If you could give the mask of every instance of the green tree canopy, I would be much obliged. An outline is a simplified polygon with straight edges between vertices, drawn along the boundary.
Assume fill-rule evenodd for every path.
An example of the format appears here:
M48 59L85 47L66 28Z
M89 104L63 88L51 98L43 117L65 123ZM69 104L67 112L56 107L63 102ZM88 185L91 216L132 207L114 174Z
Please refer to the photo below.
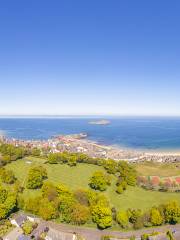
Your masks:
M94 206L92 212L92 219L97 225L100 229L104 229L108 227L112 226L112 213L110 208L102 205L101 204L97 204L99 205Z
M102 191L106 190L108 185L110 185L110 180L109 176L102 171L96 171L93 175L90 180L90 185L92 189L93 187L93 189Z

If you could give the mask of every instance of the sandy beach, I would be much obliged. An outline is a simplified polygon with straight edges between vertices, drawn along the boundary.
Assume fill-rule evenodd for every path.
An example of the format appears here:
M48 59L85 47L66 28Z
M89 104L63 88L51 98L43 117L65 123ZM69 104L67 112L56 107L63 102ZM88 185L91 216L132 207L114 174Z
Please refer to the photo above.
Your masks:
M89 140L88 137L81 134L65 135L56 136L50 139L46 140L23 140L15 139L11 138L1 137L1 142L12 144L18 146L23 146L34 147L39 148L43 150L49 148L51 152L61 152L66 151L74 153L83 153L91 157L108 159L110 158L116 160L123 160L131 162L153 161L156 162L175 162L180 161L180 151L169 150L165 151L151 150L141 150L126 148L120 146L108 145L104 145L97 143L99 142Z

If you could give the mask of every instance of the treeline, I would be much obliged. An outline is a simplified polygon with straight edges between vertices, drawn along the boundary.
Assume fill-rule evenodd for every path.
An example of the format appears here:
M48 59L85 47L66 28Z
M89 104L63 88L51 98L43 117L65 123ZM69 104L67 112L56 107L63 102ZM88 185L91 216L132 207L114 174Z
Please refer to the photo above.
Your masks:
M40 149L36 148L31 148L25 147L27 148L20 146L15 146L11 144L0 143L0 166L6 165L8 163L12 161L16 161L16 160L24 158L24 157L32 155L33 156L40 156L41 152Z
M180 206L178 202L176 201L170 201L169 203L160 205L156 207L156 206L145 212L143 212L139 209L129 209L125 211L122 210L117 213L116 217L117 221L122 228L127 229L132 227L135 229L139 229L145 227L160 226L164 224L175 224L180 222Z
M139 229L145 227L159 226L165 224L175 224L180 222L180 206L178 202L174 201L154 207L144 212L142 210L138 209L118 210L111 206L108 200L105 195L99 192L92 190L78 189L73 191L63 184L55 185L48 181L43 183L41 190L41 195L37 197L31 198L24 201L23 198L19 198L19 207L27 211L40 216L45 220L56 219L58 218L60 222L70 223L80 225L87 223L96 223L98 228L103 229L110 227L117 224L123 229Z
M111 208L109 202L105 196L101 193L91 190L80 189L73 191L69 189L66 185L62 184L55 185L49 182L44 182L44 183L41 189L41 196L30 198L27 200L20 199L19 203L20 207L25 210L41 216L43 219L48 220L58 218L61 222L70 223L74 224L79 225L92 222L96 223L99 228L103 229L111 226L113 222L113 217Z
M116 176L117 176L117 188L116 193L121 194L127 187L127 185L134 186L137 184L137 174L135 170L131 165L124 161L117 161L110 159L92 158L84 154L74 153L62 152L64 153L52 153L48 155L48 163L53 164L67 164L70 166L76 166L78 162L79 163L84 163L96 165L101 166L106 170L107 174L112 174ZM107 186L110 185L110 179L108 175L105 175L101 172L97 172L93 177L91 182L90 185L94 189L102 191L106 190Z

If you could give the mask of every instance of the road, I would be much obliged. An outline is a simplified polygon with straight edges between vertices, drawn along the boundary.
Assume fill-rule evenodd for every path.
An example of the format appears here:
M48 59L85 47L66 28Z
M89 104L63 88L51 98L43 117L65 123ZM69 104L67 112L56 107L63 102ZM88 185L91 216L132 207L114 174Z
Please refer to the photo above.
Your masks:
M134 235L134 236L139 237L143 234L146 233L159 232L166 233L168 230L175 231L175 232L174 236L176 240L180 240L180 224L174 225L168 225L155 228L144 229L133 231L123 232L117 231L101 230L90 228L86 228L68 225L53 223L55 222L48 222L48 224L49 226L61 231L67 232L71 232L71 233L75 232L79 234L85 238L87 240L100 240L102 235L108 235L120 238L128 238ZM165 240L167 239L162 236L162 237L158 239L162 240L160 239Z
M3 240L14 240L18 238L23 232L21 228L17 227L15 228L5 236L4 235Z

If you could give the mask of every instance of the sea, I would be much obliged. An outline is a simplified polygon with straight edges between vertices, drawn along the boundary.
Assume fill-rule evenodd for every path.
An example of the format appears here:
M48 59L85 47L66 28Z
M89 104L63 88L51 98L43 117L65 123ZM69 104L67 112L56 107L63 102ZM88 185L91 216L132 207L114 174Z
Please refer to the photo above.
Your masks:
M98 117L43 117L35 118L33 117L27 118L22 117L0 118L0 134L2 134L9 138L12 138L28 140L44 140L58 135L67 134L86 133L88 139L98 142L100 144L117 146L125 148L147 150L180 150L180 118L170 117L107 117L102 119L110 120L110 124L104 125L100 125L90 124L90 122L95 120L98 121Z

